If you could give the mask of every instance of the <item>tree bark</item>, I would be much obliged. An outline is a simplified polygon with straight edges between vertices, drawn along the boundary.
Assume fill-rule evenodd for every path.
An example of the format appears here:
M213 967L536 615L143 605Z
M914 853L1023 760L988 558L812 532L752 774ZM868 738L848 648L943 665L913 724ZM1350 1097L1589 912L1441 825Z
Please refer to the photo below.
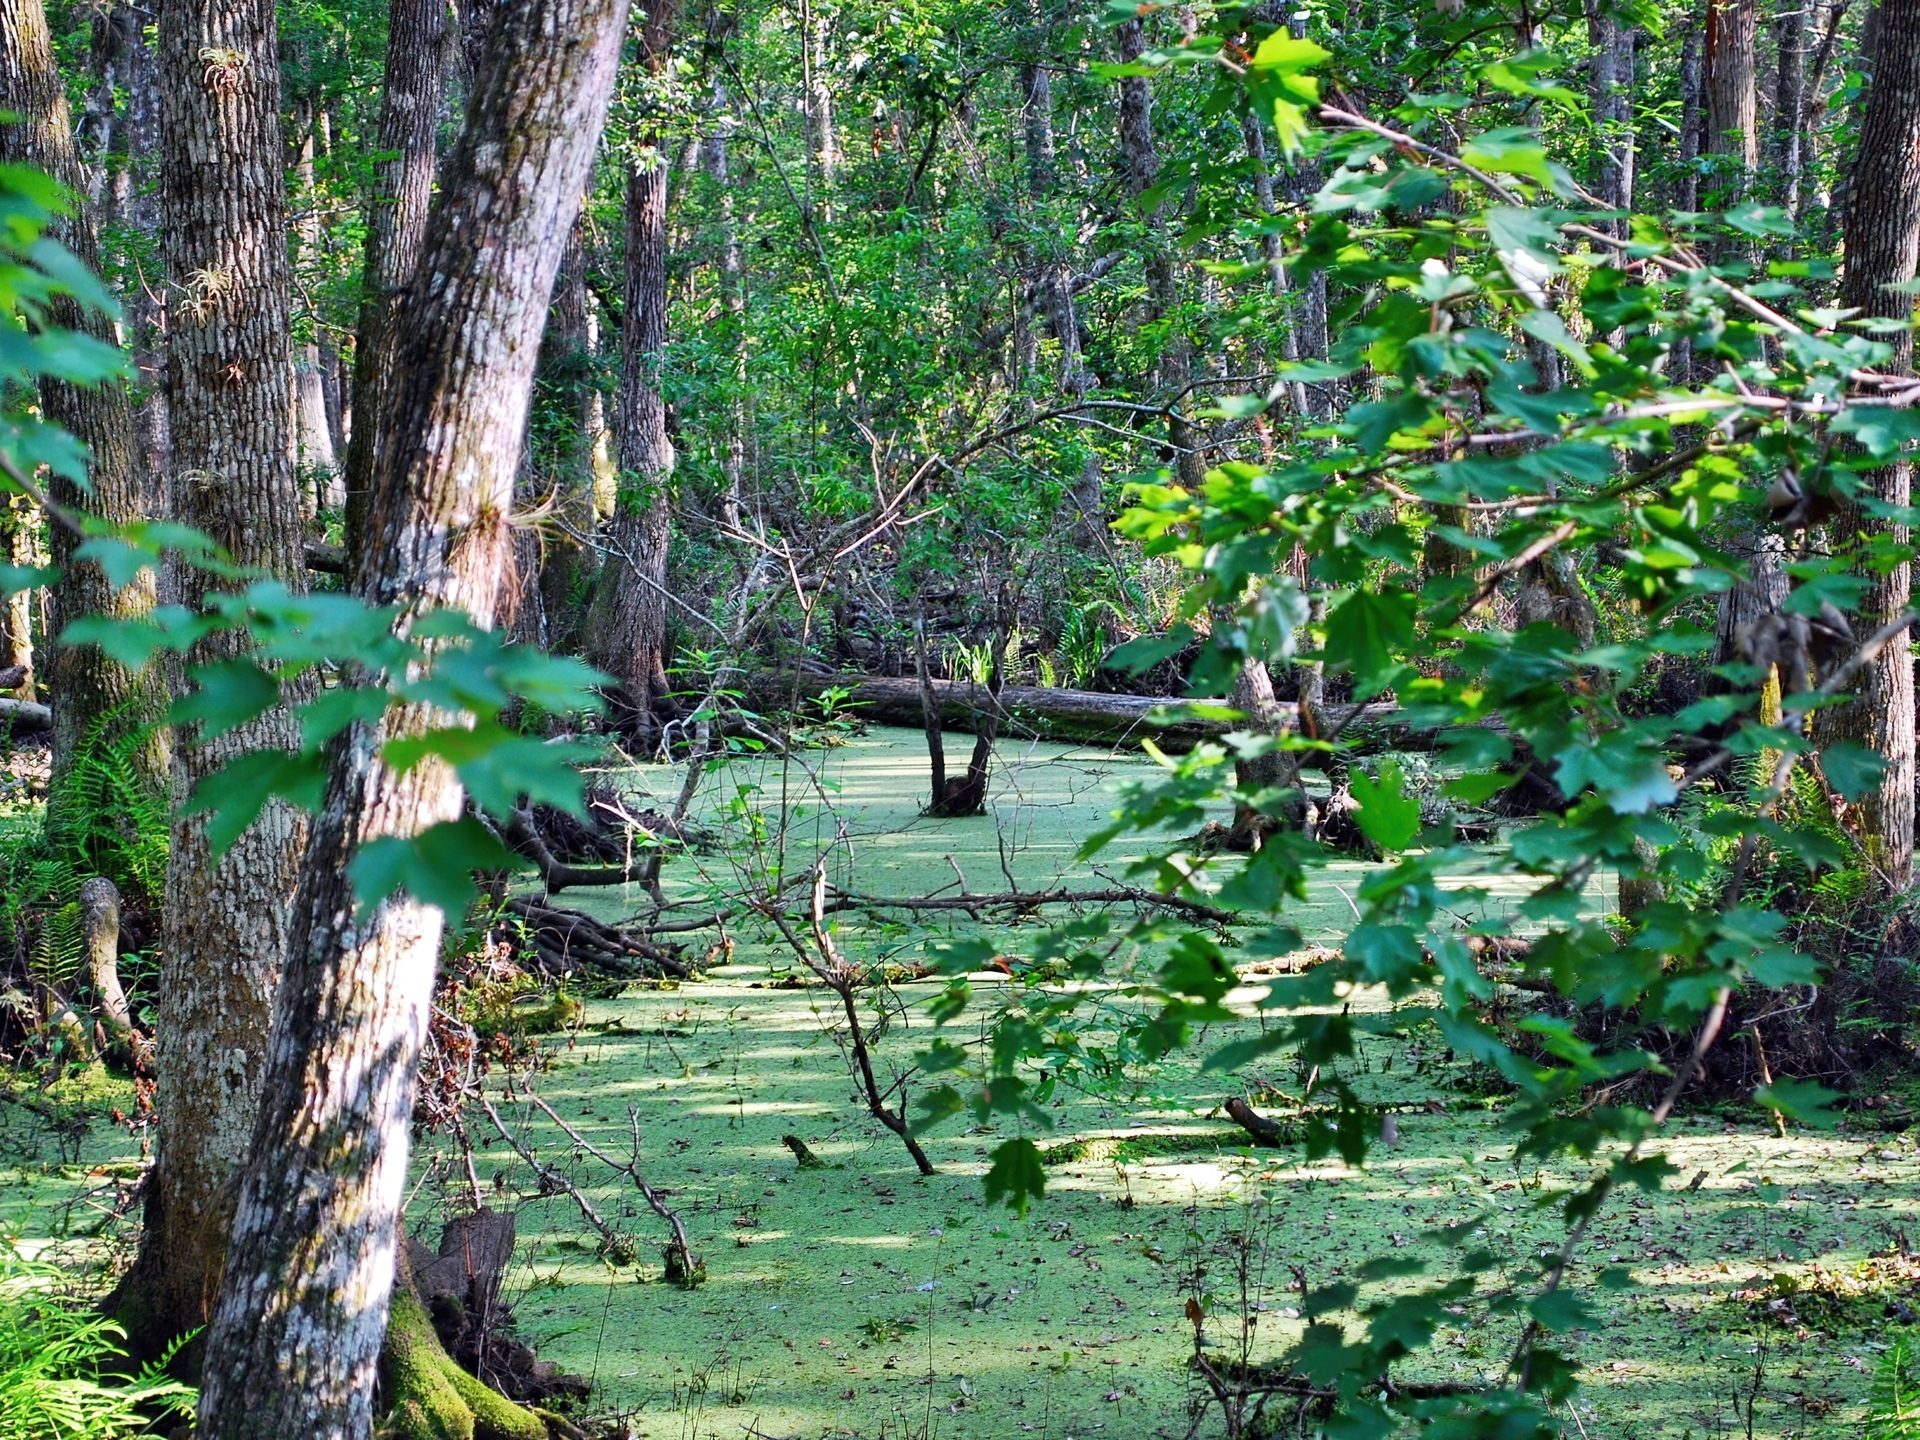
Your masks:
M168 330L167 376L175 516L220 541L240 564L276 575L293 590L306 588L299 501L291 435L289 307L277 34L271 0L204 1L162 7L158 59L166 103L162 127L164 254L175 306ZM302 814L276 801L215 865L202 816L176 819L172 826L163 916L158 1063L159 1150L148 1194L141 1250L116 1307L143 1349L205 1323L223 1260L232 1181L252 1126L305 826ZM177 728L172 772L176 799L239 753L298 743L290 716L279 710L210 742ZM203 573L181 566L171 578L181 604L198 610L215 586ZM209 663L239 654L245 643L229 632L193 647L188 663Z
M1171 466L1183 484L1195 489L1204 481L1203 433L1182 414L1192 373L1191 343L1176 317L1179 301L1173 254L1163 221L1164 202L1145 208L1143 197L1157 179L1161 163L1154 136L1151 87L1147 76L1131 75L1122 79L1119 108L1119 138L1126 193L1143 207L1145 227L1141 253L1148 293L1149 319L1157 323L1173 319L1156 361L1155 385L1170 410L1168 438ZM1136 18L1124 22L1115 32L1118 59L1124 65L1138 61L1146 48L1145 22Z
M1679 208L1688 211L1697 210L1699 201L1699 158L1703 152L1702 133L1705 126L1705 89L1702 39L1705 25L1696 28L1691 15L1682 42L1680 61L1681 116L1680 121L1679 154L1681 178L1677 200ZM1680 378L1684 379L1685 371L1679 371Z
M1744 195L1759 161L1757 95L1757 0L1708 0L1704 46L1707 153L1735 161L1727 188L1732 198Z
M1603 10L1597 0L1589 0L1588 27L1593 53L1590 63L1590 89L1598 152L1594 193L1610 207L1626 209L1632 205L1635 153L1632 107L1634 88L1634 30ZM1626 235L1624 219L1613 224L1615 234Z
M736 528L741 521L749 441L748 340L746 269L738 231L737 208L729 166L731 120L718 123L703 145L702 163L716 190L720 236L720 289L732 358L732 392L728 400L727 430L722 463L723 474L722 517L724 524ZM727 91L716 78L712 91L713 112L724 115L727 107Z
M830 226L834 218L834 195L841 157L834 112L833 93L825 77L828 55L829 22L817 0L801 0L800 34L807 144L812 163L809 169L809 207L817 208L821 219ZM817 170L820 191L816 200L811 191L811 177ZM668 7L676 4L679 0L663 0Z
M671 527L671 486L676 456L668 432L661 376L668 336L667 239L668 167L655 137L650 161L629 166L625 210L626 246L621 378L616 417L621 491L608 530L608 559L602 582L607 589L595 645L601 665L622 683L641 734L651 734L656 713L671 706L665 669L667 556ZM642 38L643 63L656 73L666 63L677 16L670 0L650 10Z
M1244 792L1281 791L1272 810L1263 810L1237 801L1228 844L1235 850L1259 849L1265 834L1278 827L1298 830L1305 822L1305 797L1299 788L1299 754L1278 750L1252 758L1241 756L1235 758L1235 785ZM1290 728L1276 698L1271 677L1265 662L1251 656L1243 661L1232 699L1232 706L1246 717L1239 728L1278 737Z
M1913 281L1920 263L1920 42L1920 0L1882 0L1877 48L1854 169L1849 181L1841 303L1867 314L1909 323L1914 315L1915 297L1894 287ZM1912 883L1915 810L1915 698L1911 646L1904 630L1865 669L1856 700L1833 718L1832 733L1861 741L1881 756L1887 766L1877 787L1860 798L1860 821L1874 861L1897 889ZM1884 576L1873 575L1859 611L1867 633L1903 611L1911 599L1911 566L1904 561ZM1903 461L1872 472L1868 480L1877 498L1902 508L1911 502L1911 465ZM1882 335L1896 346L1890 370L1911 374L1914 356L1910 329ZM1888 533L1899 543L1908 540L1907 527L1856 514L1861 534Z
M51 645L47 672L54 714L49 825L56 839L68 814L61 795L82 744L126 751L135 784L154 802L166 795L168 757L164 739L136 740L142 727L156 719L165 697L159 677L152 669L135 673L95 647ZM85 172L70 129L68 104L41 0L0 0L0 109L21 117L0 127L0 160L39 167L73 189L79 208L73 217L57 217L49 232L97 274L100 258ZM150 514L135 462L133 407L127 385L118 379L90 388L47 379L39 387L43 414L85 444L91 456L86 489L68 475L50 477L51 498L68 509L90 513L112 524L125 524ZM96 565L74 561L77 538L67 527L52 523L47 530L53 561L63 572L52 588L52 631L85 614L128 620L147 614L155 604L155 577L150 570L125 587L114 587ZM52 306L52 321L117 346L112 319L63 297Z
M455 40L445 0L391 0L383 98L372 202L368 208L364 266L350 404L353 423L345 464L346 538L351 552L363 528L373 472L380 446L379 422L397 343L393 320L399 299L413 278L425 233L436 171L435 136Z
M1022 132L1029 192L1035 200L1045 200L1051 192L1054 177L1055 153L1050 75L1045 66L1028 62L1020 67L1017 79L1021 104Z
M1799 213L1801 178L1805 167L1804 123L1807 10L1800 0L1791 0L1783 8L1776 24L1778 62L1776 67L1774 118L1771 150L1773 162L1779 173L1781 202L1790 215Z
M112 134L114 147L100 189L100 223L124 226L138 237L138 254L158 253L161 248L161 99L157 54L146 33L147 9L120 3L96 29L96 42L108 52L101 62L103 106L117 103L114 90L125 90L125 120ZM127 338L137 374L134 395L134 477L143 514L162 515L171 511L169 427L165 376L167 307L163 275L149 274L135 256L131 281L121 286Z
M410 835L462 812L459 780L435 761L398 776L380 761L382 743L425 724L425 715L396 710L378 725L357 724L334 745L325 802L302 873L286 976L277 1000L268 1076L239 1194L229 1258L208 1343L198 1432L206 1440L275 1435L360 1440L371 1432L371 1391L394 1278L413 1095L443 924L441 912L400 893L358 916L347 868L361 844L381 835ZM599 140L625 29L626 0L531 0L498 13L462 136L408 296L354 589L368 603L400 605L403 626L436 606L461 606L482 626L491 623L509 544L508 519L538 342L567 234Z

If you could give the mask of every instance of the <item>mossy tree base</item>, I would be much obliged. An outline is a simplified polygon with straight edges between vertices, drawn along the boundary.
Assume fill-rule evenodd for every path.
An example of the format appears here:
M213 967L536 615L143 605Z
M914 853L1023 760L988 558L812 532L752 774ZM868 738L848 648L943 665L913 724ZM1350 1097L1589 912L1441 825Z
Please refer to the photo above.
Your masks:
M548 1440L551 1417L510 1401L461 1368L445 1351L427 1312L409 1285L397 1285L392 1299L388 1329L380 1360L382 1380L392 1406L378 1433L387 1440ZM552 1428L577 1434L562 1421Z

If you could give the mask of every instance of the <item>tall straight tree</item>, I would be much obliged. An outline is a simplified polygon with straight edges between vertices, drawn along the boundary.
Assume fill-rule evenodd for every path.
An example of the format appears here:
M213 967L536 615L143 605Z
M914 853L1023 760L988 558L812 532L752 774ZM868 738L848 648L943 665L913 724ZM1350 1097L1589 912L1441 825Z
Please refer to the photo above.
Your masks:
M1744 194L1759 160L1757 78L1757 0L1707 0L1704 46L1707 153L1728 158L1726 179L1734 193Z
M650 728L655 710L670 703L665 669L666 613L666 566L671 524L671 482L676 456L668 431L661 372L668 336L667 209L670 167L657 133L628 166L625 211L625 271L621 345L622 370L615 419L620 475L616 512L608 524L608 565L602 583L607 588L595 658L622 682L643 732ZM677 17L675 0L655 0L641 33L641 60L650 73L660 75L668 61Z
M441 912L400 892L361 915L346 870L361 846L379 836L407 836L460 814L465 796L455 774L435 761L398 775L380 759L385 742L424 727L426 714L394 710L381 723L353 725L333 747L326 795L302 873L285 979L278 995L267 1081L241 1184L227 1266L207 1343L199 1432L204 1440L267 1436L357 1440L371 1433L373 1384L394 1278L413 1096L443 927ZM556 273L599 138L619 58L627 0L530 0L497 13L461 137L407 298L366 526L350 583L369 603L400 605L404 627L438 606L461 606L482 625L491 623L511 544L509 518L539 341Z
M1169 441L1175 467L1184 484L1200 484L1206 467L1199 451L1200 433L1182 414L1192 370L1191 346L1174 313L1178 306L1177 281L1170 242L1163 219L1164 200L1145 210L1143 197L1158 178L1161 163L1154 135L1151 83L1146 75L1129 75L1121 80L1118 119L1123 181L1127 194L1143 207L1145 224L1142 251L1151 321L1175 320L1162 342L1154 378L1169 410ZM1123 66L1138 63L1147 49L1145 21L1131 17L1115 31L1117 56Z
M162 150L164 258L174 300L169 324L167 373L174 513L223 544L237 561L304 589L305 570L291 426L290 280L286 242L278 47L273 0L183 0L160 7L158 49L164 104ZM147 1200L141 1250L122 1293L121 1313L150 1343L205 1323L220 1276L236 1169L246 1150L265 1066L272 1000L286 950L287 922L307 827L299 811L276 801L217 864L211 855L204 815L178 818L172 824L163 921L157 1063L160 1149ZM287 713L276 711L205 743L188 728L176 729L173 771L177 798L237 754L298 743ZM182 568L176 579L179 602L197 609L212 585L202 572ZM235 656L237 641L218 635L190 652L189 664L215 663Z
M1710 205L1717 200L1728 204L1749 191L1759 159L1757 64L1757 0L1708 0L1704 52L1706 153L1720 158L1716 181L1720 194L1701 198ZM1723 661L1734 658L1740 635L1762 616L1775 612L1788 590L1781 537L1766 530L1742 526L1728 536L1727 547L1745 561L1749 575L1720 595L1716 620L1716 658Z
M1853 171L1849 180L1841 303L1869 316L1911 323L1916 299L1906 288L1920 266L1920 38L1920 0L1881 0L1869 92ZM1903 889L1913 881L1916 769L1914 680L1909 632L1903 631L1866 668L1858 700L1836 719L1835 729L1861 740L1881 756L1886 766L1878 786L1861 798L1861 819L1877 865L1895 886ZM1903 561L1883 575L1873 575L1860 607L1869 630L1902 613L1911 601L1911 565ZM1903 508L1911 502L1911 465L1903 462L1872 472L1871 483L1876 498ZM1902 328L1882 333L1895 347L1892 369L1911 374L1914 356L1912 331ZM1859 515L1861 531L1889 533L1897 543L1908 539L1907 526Z
M65 86L56 64L42 0L0 0L0 109L19 118L0 125L0 160L42 168L72 190L78 210L58 220L51 231L93 272L100 267L92 207L80 203L89 188L72 132ZM55 723L49 824L57 830L65 814L62 790L87 729L96 728L96 744L133 744L140 729L158 717L163 695L157 671L133 672L92 646L54 646L48 671ZM89 512L110 523L126 523L146 516L148 496L135 463L134 413L128 387L120 382L85 388L47 378L39 385L43 413L85 444L91 456L85 490L64 473L51 477L51 498L69 510ZM112 586L96 565L74 561L77 537L66 525L50 526L50 549L62 575L53 588L54 628L87 613L129 620L150 611L155 602L155 578L149 570L125 588ZM158 737L129 750L135 780L157 801L167 793L166 746ZM64 297L54 306L53 323L83 331L105 344L116 344L111 320Z
M456 41L445 0L391 0L378 159L374 169L374 191L369 209L350 405L354 423L345 466L347 539L350 547L356 545L364 518L379 441L378 423L396 346L393 320L398 302L412 278L424 237L436 170L435 132Z

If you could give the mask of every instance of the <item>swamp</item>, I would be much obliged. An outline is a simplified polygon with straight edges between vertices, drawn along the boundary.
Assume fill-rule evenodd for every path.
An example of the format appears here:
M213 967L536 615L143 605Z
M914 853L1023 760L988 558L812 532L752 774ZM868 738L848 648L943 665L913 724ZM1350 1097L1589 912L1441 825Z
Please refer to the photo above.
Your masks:
M516 1215L515 1246L499 1292L517 1335L548 1363L591 1382L592 1413L634 1436L1180 1436L1213 1399L1191 1365L1196 1342L1256 1367L1274 1365L1302 1336L1302 1289L1354 1278L1381 1251L1448 1264L1445 1228L1469 1223L1516 1272L1557 1228L1539 1200L1578 1178L1574 1166L1516 1162L1503 1085L1415 1020L1357 1045L1355 1088L1395 1124L1395 1140L1356 1169L1336 1157L1308 1160L1295 1137L1259 1145L1223 1111L1226 1090L1188 1056L1065 1091L1033 1130L1046 1171L1046 1201L1023 1217L983 1207L980 1189L1001 1124L956 1127L923 1141L937 1173L925 1177L850 1081L838 1001L765 925L746 916L694 978L599 989L557 1017L539 992L500 1014L537 1013L533 1030L502 1024L540 1057L493 1092L526 1156L482 1133L471 1158L483 1204ZM1869 1384L1903 1308L1919 1305L1920 1150L1902 1123L1783 1135L1752 1105L1700 1103L1669 1142L1675 1183L1604 1218L1570 1287L1594 1304L1574 1343L1603 1357L1565 1414L1589 1435L1698 1436L1860 1434ZM896 897L1105 887L1136 855L1088 868L1074 852L1149 765L1140 755L1032 741L1008 746L984 815L964 822L926 818L917 797L926 755L917 734L878 726L784 761L756 758L726 766L693 818L713 839L666 874L669 914L739 889L735 867L754 864L748 814L776 832L788 793L784 842L803 868L824 847L844 888ZM13 1133L0 1175L0 1224L25 1254L93 1275L129 1240L125 1197L141 1170L144 1130L108 1118L134 1110L133 1088L94 1069L65 1078ZM931 943L996 931L957 911L939 918L851 915L834 922L840 950L889 974L862 1003L889 1020L878 1053L904 1069L922 1043L941 981L917 976ZM1298 919L1306 949L1242 965L1216 1044L1256 1029L1262 977L1309 963L1351 923L1348 897L1378 865L1337 859L1317 871ZM406 1222L424 1242L471 1205L466 1162L451 1134L415 1146ZM1512 1343L1515 1326L1464 1313L1443 1323L1406 1383L1459 1381ZM588 1145L630 1161L680 1218L706 1273L698 1289L667 1283L669 1229ZM1285 1127L1305 1102L1306 1071L1282 1058L1233 1084ZM1467 917L1511 907L1519 893L1467 859L1441 885L1474 892ZM611 777L636 810L671 800L680 772L656 764ZM646 897L634 887L590 891L587 913L617 925ZM1587 907L1617 907L1617 876L1592 881ZM1394 1003L1372 986L1349 1003L1390 1016ZM967 977L990 993L1011 977L990 968ZM1301 1400L1282 1393L1268 1407L1290 1416ZM582 1217L583 1200L619 1240Z
M1920 721L1913 636L1920 417L1920 0L0 0L0 1440L1722 1440L1920 1440Z

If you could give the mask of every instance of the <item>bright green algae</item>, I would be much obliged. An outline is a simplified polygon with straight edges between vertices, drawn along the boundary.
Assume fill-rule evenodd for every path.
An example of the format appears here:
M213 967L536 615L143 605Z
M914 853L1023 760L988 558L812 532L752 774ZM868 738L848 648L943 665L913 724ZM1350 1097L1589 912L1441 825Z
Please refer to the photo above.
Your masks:
M1210 1343L1237 1335L1234 1231L1266 1241L1255 1358L1276 1356L1301 1329L1290 1266L1321 1286L1382 1253L1448 1260L1426 1236L1437 1225L1484 1215L1491 1247L1519 1267L1561 1232L1535 1201L1578 1177L1572 1168L1515 1170L1498 1103L1431 1038L1367 1040L1355 1070L1362 1094L1396 1109L1400 1143L1357 1173L1332 1160L1304 1166L1298 1149L1253 1152L1215 1111L1226 1082L1198 1074L1199 1057L1239 1027L1217 1027L1153 1078L1140 1105L1072 1094L1051 1111L1049 1197L1024 1220L980 1203L987 1153L1011 1128L973 1134L957 1119L926 1141L940 1173L921 1181L898 1140L867 1116L830 1037L824 991L774 988L790 961L744 933L735 959L698 983L589 1002L585 1028L544 1042L555 1064L536 1081L542 1096L594 1143L625 1157L637 1111L642 1173L672 1192L710 1279L691 1293L660 1282L663 1229L625 1179L577 1155L550 1121L503 1110L613 1225L642 1242L634 1261L612 1262L568 1195L542 1194L534 1172L495 1139L476 1159L488 1203L518 1205L521 1245L506 1288L523 1332L548 1360L595 1378L595 1408L625 1413L639 1437L931 1435L962 1437L1185 1435L1193 1380L1185 1276L1206 1261ZM1920 1304L1920 1266L1872 1256L1920 1234L1914 1212L1920 1163L1905 1137L1774 1136L1764 1116L1687 1118L1667 1146L1679 1172L1660 1196L1616 1198L1583 1246L1571 1276L1599 1317L1567 1347L1586 1365L1575 1433L1630 1437L1731 1434L1760 1367L1755 1435L1855 1435L1892 1302ZM917 735L880 731L838 751L813 752L836 806L794 821L788 873L804 873L841 823L854 838L848 885L876 894L923 894L954 881L950 854L976 894L1004 888L999 835L1020 886L1107 883L1071 863L1081 835L1105 819L1115 783L1145 771L1142 761L1050 746L1022 749L996 798L1005 820L927 822L916 815L926 779ZM75 1087L92 1127L63 1137L39 1117L0 1104L0 1228L81 1268L104 1259L113 1203L131 1181L138 1145L100 1115L131 1097L89 1082ZM1450 1380L1497 1372L1515 1338L1512 1321L1445 1330L1405 1375ZM426 1233L467 1184L442 1135L419 1146L410 1218ZM1336 936L1367 865L1342 861L1318 880L1302 927L1314 941ZM839 940L852 955L914 957L929 930L846 919ZM907 984L908 1021L881 1042L880 1062L905 1064L930 1030L914 1009L935 987ZM726 880L730 861L718 852L668 866L669 895L690 894L699 869ZM570 891L562 900L610 917L634 913L643 895ZM741 826L714 808L742 774L728 772L702 800L705 824ZM801 1172L780 1137L798 1133L831 1168ZM1282 1056L1253 1081L1298 1094L1299 1079ZM762 805L779 799L776 762L756 760ZM677 771L642 769L636 783L670 796ZM1598 1275L1630 1268L1638 1287L1610 1291ZM1275 1197L1268 1221L1242 1203L1263 1189Z

